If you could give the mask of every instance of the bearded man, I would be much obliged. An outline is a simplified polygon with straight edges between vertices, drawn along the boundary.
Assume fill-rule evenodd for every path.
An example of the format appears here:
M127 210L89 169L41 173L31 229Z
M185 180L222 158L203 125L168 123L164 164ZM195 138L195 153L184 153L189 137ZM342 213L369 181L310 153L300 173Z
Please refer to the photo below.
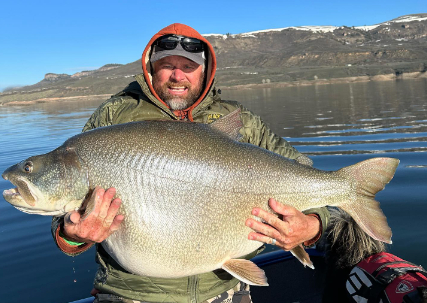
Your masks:
M145 120L181 120L202 123L210 123L240 108L243 127L240 131L242 137L241 141L259 146L286 157L307 163L312 163L310 159L300 153L286 141L272 132L261 119L235 101L222 100L215 86L216 59L213 47L205 38L192 28L182 24L173 24L156 33L149 42L142 55L142 65L143 73L135 76L136 81L132 82L122 91L103 103L92 115L82 130L84 131L103 126ZM101 246L97 244L97 260L99 268L95 278L93 294L96 302L229 302L251 302L248 285L238 280L222 270L186 277L166 279L133 275L121 267ZM91 197L95 203L95 208L84 220L78 212L72 212L60 218L54 218L52 228L54 238L60 249L65 253L72 256L82 253L96 243L100 243L121 226L121 222L127 219L117 213L121 203L119 198L114 199L116 189L112 188L105 190L96 186ZM289 250L300 244L309 245L315 244L327 226L329 213L325 208L309 210L307 215L271 199L269 205L273 210L282 215L280 220L264 210L256 208L252 214L268 222L274 222L271 226L249 218L245 224L255 230L248 235L249 239L277 245L285 250ZM249 259L260 251L256 251L245 257ZM180 141L186 138L175 138Z

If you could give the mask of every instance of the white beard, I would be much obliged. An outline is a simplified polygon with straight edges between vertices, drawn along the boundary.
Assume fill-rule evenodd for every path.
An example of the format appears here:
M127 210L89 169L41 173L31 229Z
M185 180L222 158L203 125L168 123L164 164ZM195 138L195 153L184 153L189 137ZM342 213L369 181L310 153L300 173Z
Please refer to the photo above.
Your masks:
M177 97L175 97L165 101L172 111L173 110L182 110L187 108L194 104L195 100L190 102L191 101L187 100Z

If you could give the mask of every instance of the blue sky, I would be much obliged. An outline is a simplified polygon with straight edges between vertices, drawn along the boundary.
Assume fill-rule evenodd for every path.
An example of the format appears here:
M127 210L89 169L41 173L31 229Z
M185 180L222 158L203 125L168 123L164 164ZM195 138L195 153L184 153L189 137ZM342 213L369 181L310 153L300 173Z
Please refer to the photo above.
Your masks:
M93 69L108 63L128 63L138 59L150 37L162 28L172 23L179 22L192 26L202 34L216 33L223 34L229 33L235 34L258 30L292 26L313 25L355 26L370 25L387 21L406 14L427 13L427 0L363 0L355 1L329 0L279 0L275 1L231 0L202 1L130 0L87 0L37 1L5 0L0 6L0 91L10 86L34 84L43 79L44 75L49 72L72 74L79 71Z

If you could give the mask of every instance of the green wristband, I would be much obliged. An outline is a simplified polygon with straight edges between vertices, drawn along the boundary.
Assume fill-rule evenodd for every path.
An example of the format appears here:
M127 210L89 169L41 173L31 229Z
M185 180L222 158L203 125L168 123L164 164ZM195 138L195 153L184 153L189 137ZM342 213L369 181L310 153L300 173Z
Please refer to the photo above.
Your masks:
M60 231L59 230L59 235L64 241L70 245L75 246L79 246L85 244L84 242L76 242L69 240L66 239L64 234Z

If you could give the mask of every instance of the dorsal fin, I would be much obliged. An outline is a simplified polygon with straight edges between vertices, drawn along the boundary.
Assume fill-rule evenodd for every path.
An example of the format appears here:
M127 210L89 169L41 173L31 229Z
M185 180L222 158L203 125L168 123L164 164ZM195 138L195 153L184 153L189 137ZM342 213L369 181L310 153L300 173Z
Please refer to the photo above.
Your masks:
M294 160L300 164L312 167L313 166L313 162L310 158L305 155L301 155L299 156Z
M243 126L243 124L240 116L241 112L240 107L232 112L210 124L211 127L223 133L232 139L238 141L241 139L242 135L240 134L240 130Z

